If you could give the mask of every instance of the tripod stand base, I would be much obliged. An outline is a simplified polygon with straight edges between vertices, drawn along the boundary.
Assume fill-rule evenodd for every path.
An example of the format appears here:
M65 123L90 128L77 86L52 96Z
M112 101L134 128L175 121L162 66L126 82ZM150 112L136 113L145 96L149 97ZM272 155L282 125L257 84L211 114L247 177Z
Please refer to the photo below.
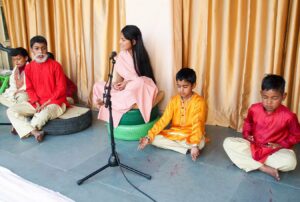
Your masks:
M120 163L118 163L117 158L117 154L111 154L108 160L108 163L102 167L95 171L83 178L77 181L77 184L80 185L86 180L93 176L109 167L113 167L120 166L123 168L124 168L141 176L147 178L145 179L151 180L152 177L151 176L147 174L130 167L124 164Z

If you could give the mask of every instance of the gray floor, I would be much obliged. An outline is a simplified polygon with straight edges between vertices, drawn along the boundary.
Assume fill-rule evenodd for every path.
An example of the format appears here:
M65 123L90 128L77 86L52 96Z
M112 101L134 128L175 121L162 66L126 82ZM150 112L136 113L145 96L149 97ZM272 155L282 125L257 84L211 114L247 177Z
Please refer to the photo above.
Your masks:
M213 126L207 126L207 132L212 141L204 149L199 160L193 162L189 156L185 156L175 152L160 149L149 146L143 151L137 151L137 142L117 141L117 149L122 163L152 175L151 181L127 171L124 172L135 185L158 201L263 201L300 201L300 166L294 171L287 173L282 173L280 183L260 172L245 173L232 164L222 149L222 143L225 137L242 135L228 128ZM32 138L21 140L16 136L10 134L10 126L0 126L0 164L26 179L61 193L76 201L150 201L129 185L123 177L118 167L108 168L90 179L80 186L76 185L76 181L107 163L110 152L110 142L103 122L98 121L94 118L93 126L86 130L72 135L62 136L47 136L44 142L39 144ZM0 105L0 122L6 122L7 120L4 107ZM298 157L300 152L299 144L296 149Z

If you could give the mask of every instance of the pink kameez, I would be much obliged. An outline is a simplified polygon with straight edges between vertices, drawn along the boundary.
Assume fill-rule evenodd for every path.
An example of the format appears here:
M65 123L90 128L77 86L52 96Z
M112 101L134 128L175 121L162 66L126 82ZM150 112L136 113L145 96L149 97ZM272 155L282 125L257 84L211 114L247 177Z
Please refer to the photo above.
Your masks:
M127 51L123 51L118 54L115 65L114 70L125 80L123 81L128 81L124 90L120 91L116 90L113 87L111 90L112 114L113 115L114 127L118 126L123 114L130 110L134 104L138 104L137 105L140 111L145 122L149 122L153 103L158 92L158 89L152 79L145 76L138 76L135 70L132 55ZM106 82L98 82L94 84L93 93L93 100L95 104L98 98L99 99L103 100L104 86ZM99 108L98 119L103 120L107 122L109 121L109 113L108 109L104 105Z

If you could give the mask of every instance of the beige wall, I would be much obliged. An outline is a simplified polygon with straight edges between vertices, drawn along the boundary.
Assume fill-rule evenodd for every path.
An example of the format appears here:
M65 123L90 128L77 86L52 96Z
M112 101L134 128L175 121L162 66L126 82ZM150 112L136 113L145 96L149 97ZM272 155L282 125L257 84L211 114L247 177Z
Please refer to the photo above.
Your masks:
M153 68L156 80L158 81L158 85L159 89L165 91L165 96L164 100L160 105L160 109L163 109L167 103L169 99L174 93L174 86L175 82L173 70L174 63L173 56L173 38L172 25L173 27L171 10L172 6L172 0L125 0L126 10L126 24L134 24L140 28L142 33L145 46L149 54L150 58Z

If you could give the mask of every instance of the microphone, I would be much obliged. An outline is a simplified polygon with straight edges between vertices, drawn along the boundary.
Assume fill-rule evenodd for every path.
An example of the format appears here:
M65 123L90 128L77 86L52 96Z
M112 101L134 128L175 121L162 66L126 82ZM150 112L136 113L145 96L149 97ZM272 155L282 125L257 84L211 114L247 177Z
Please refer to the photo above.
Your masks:
M112 52L109 58L110 60L115 59L113 58L117 56L117 52L113 51Z

